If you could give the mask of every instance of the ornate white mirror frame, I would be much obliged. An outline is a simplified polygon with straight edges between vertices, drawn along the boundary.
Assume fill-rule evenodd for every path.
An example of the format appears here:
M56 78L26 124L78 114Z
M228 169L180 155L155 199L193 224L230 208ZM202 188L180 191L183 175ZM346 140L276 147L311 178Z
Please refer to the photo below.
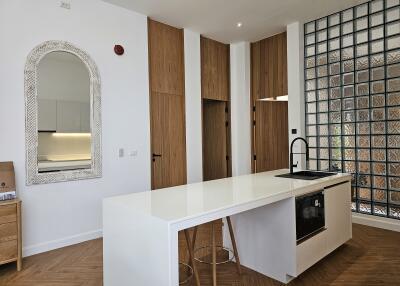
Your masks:
M27 61L25 68L25 119L26 153L26 185L51 183L84 179L97 178L102 176L102 160L101 137L101 81L96 64L86 52L65 41L46 41L33 49L29 55ZM91 145L91 167L87 169L70 170L44 173L39 173L38 166L38 90L37 84L38 80L38 65L42 58L52 52L65 52L70 53L78 57L86 66L88 70L90 78L90 111Z

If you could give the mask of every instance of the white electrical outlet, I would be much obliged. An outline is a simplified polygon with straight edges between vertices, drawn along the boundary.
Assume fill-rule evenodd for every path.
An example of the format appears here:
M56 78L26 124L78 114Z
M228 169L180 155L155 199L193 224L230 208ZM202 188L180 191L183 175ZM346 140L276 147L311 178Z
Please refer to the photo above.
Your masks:
M138 153L138 151L137 150L133 150L130 152L130 156L132 157L136 157Z
M70 10L71 8L71 3L66 1L61 1L60 3L60 7L66 9Z

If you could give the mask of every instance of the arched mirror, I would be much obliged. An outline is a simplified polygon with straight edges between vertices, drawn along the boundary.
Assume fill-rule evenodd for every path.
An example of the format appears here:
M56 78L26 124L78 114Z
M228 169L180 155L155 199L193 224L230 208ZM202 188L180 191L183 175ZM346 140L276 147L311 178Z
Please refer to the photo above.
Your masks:
M101 135L100 96L100 80L96 65L86 53L69 43L58 41L50 41L42 44L34 49L29 55L25 71L26 125L26 143L27 185L93 178L101 176Z

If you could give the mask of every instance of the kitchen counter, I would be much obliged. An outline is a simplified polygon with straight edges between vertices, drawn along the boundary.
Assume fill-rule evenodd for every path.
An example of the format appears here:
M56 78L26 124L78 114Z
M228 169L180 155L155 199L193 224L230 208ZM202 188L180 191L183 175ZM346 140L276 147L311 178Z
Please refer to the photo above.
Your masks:
M329 186L346 183L346 195L348 191L348 208L350 212L350 185L351 175L341 174L310 181L275 177L275 175L287 173L288 169L274 171L228 178L138 193L104 199L103 204L104 266L104 286L143 285L178 285L178 231L228 216L232 216L241 260L243 265L286 283L304 271L297 261L296 254L299 250L296 245L294 197L323 189ZM261 249L274 252L280 249L279 257L255 257ZM224 238L224 244L230 247L230 242ZM270 245L266 246L267 241Z

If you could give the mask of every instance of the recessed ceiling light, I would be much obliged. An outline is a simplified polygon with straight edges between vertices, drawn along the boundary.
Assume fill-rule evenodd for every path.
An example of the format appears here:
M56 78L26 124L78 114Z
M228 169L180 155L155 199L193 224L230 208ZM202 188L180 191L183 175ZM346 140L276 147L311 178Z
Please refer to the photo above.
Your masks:
M238 22L237 25L238 28L242 27L242 22Z

